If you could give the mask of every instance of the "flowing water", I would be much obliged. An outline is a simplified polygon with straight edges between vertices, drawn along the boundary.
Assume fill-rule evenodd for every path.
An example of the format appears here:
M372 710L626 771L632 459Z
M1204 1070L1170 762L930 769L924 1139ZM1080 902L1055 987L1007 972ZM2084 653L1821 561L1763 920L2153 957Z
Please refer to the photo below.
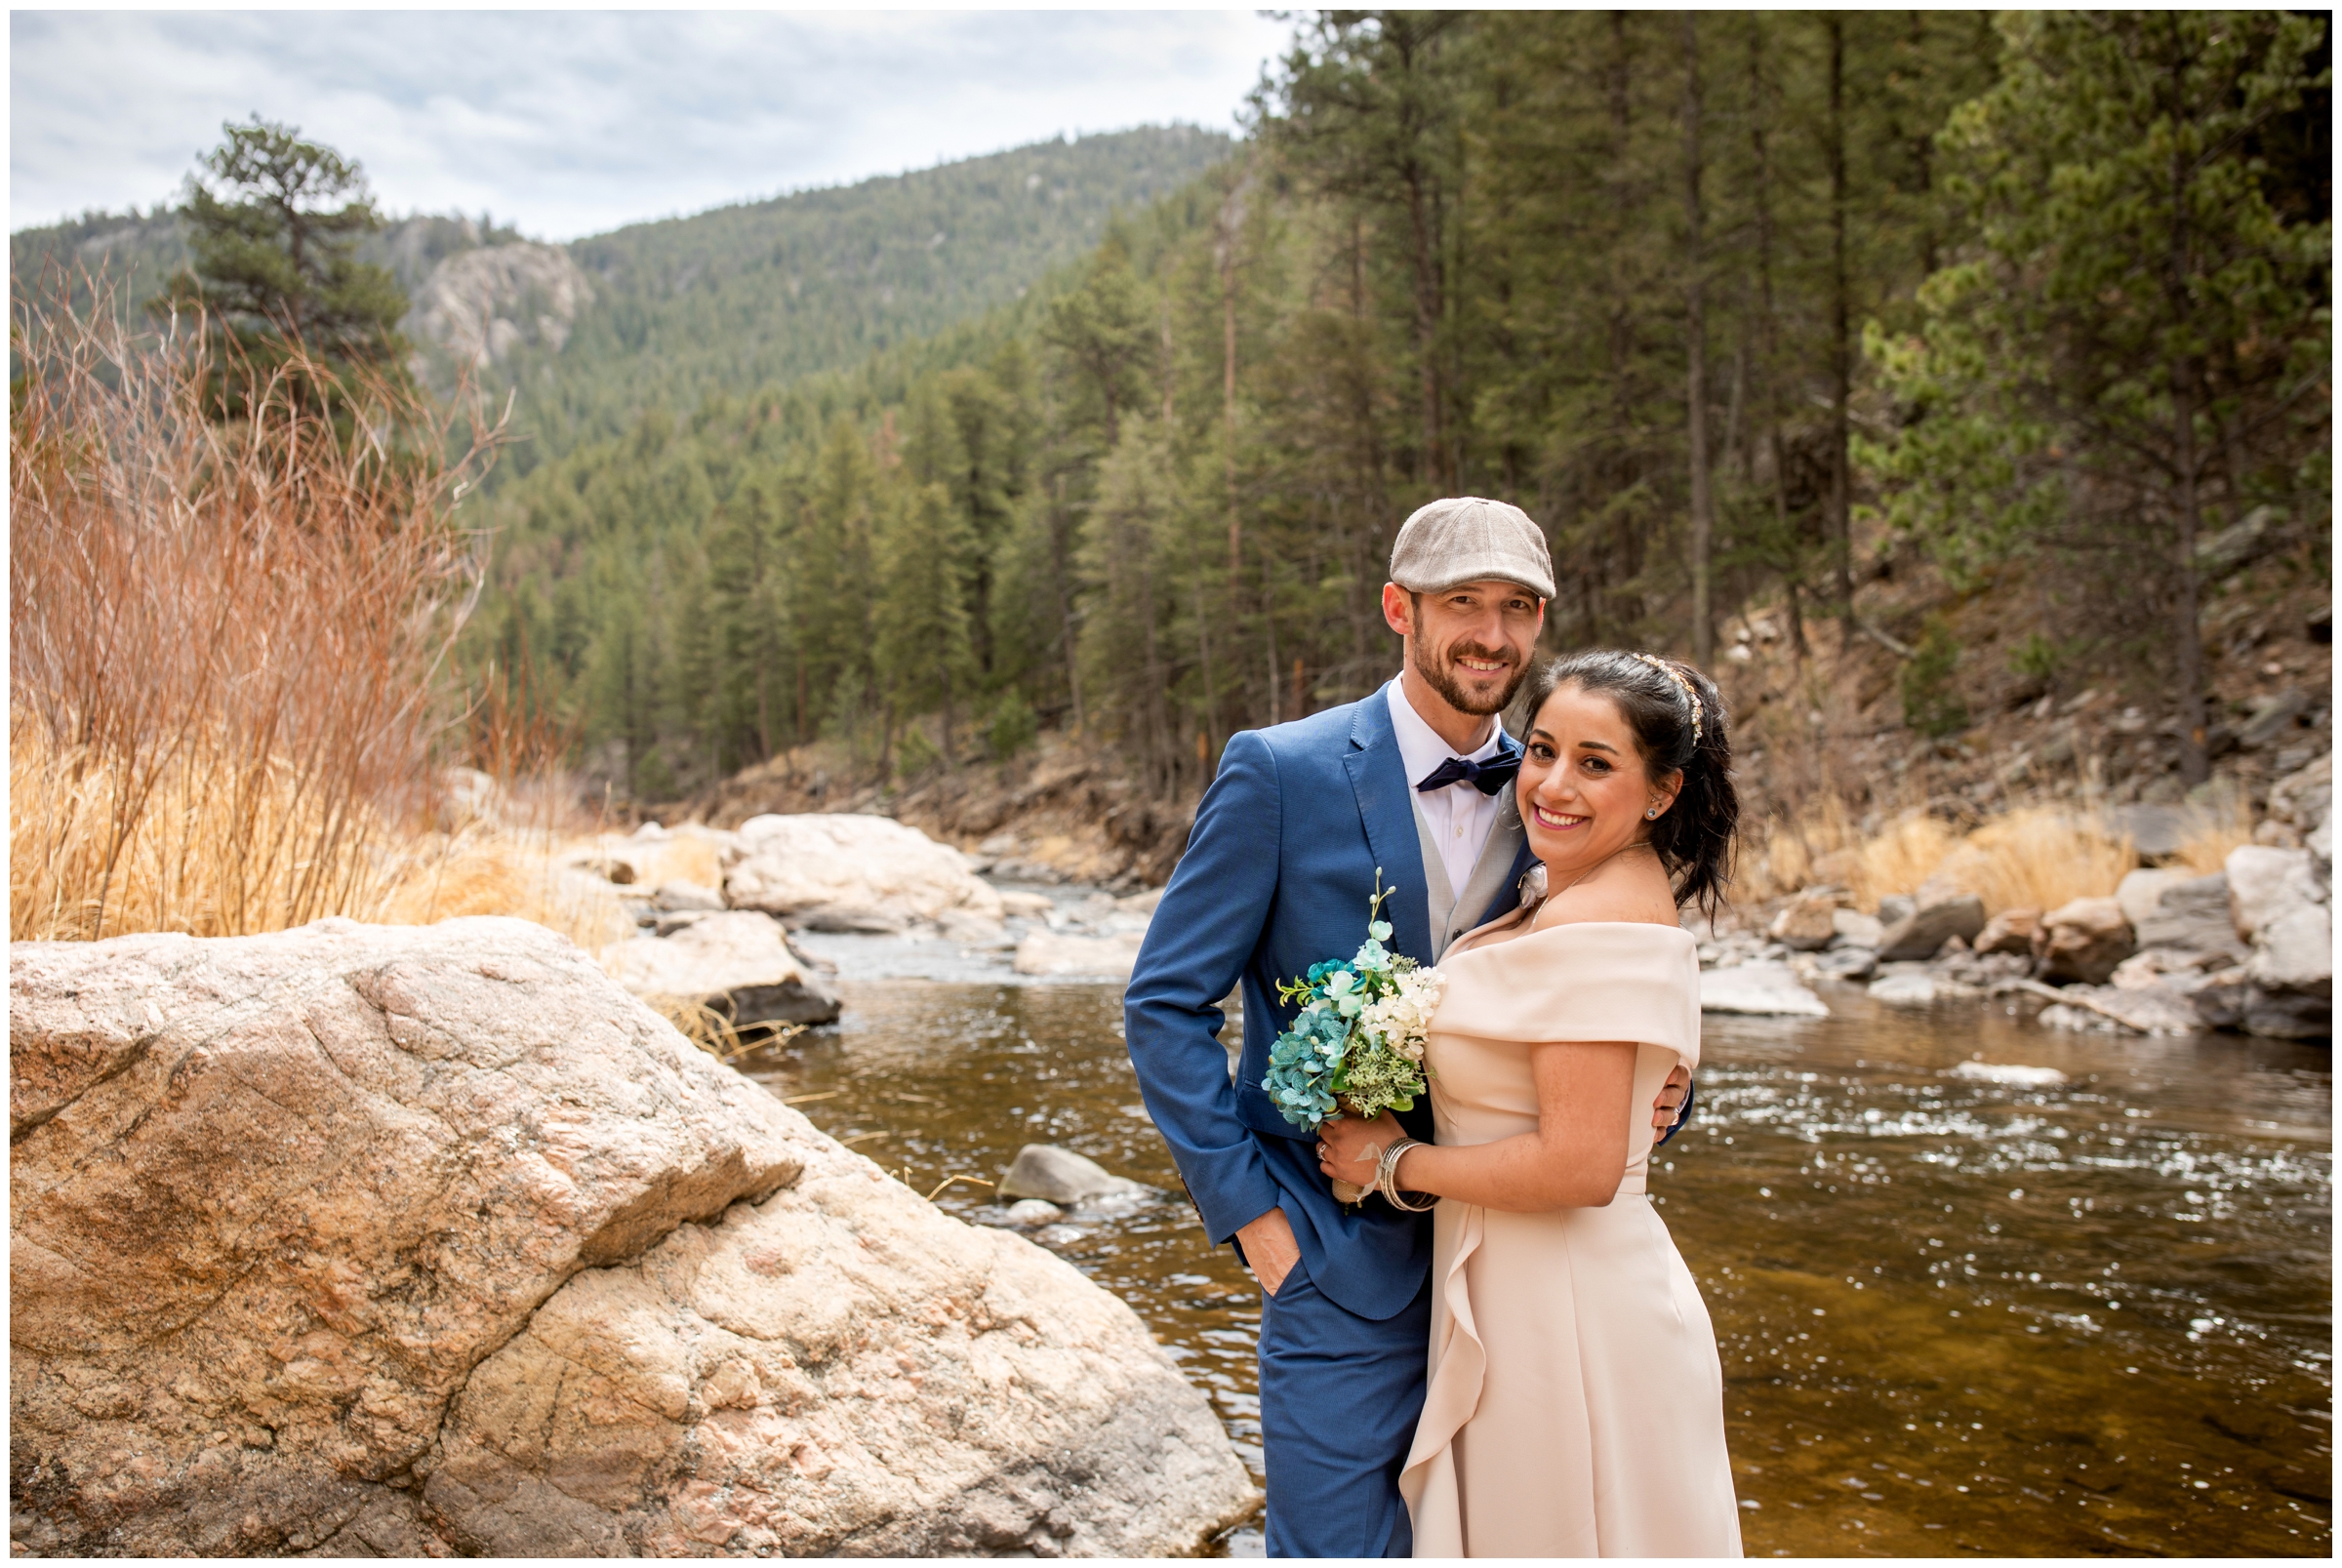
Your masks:
M1838 987L1828 1021L1706 1020L1699 1118L1664 1150L1651 1188L1712 1308L1724 1360L1730 1440L1750 1554L2328 1554L2331 1547L2330 1054L2326 1049L2218 1037L2139 1040L2056 1033L1976 1003L1899 1012ZM1228 1249L1209 1247L1138 1095L1121 1040L1118 987L868 977L919 969L873 944L865 962L844 961L845 1019L744 1065L821 1125L926 1193L949 1176L995 1180L1025 1143L1058 1143L1165 1193L1135 1213L1060 1223L1032 1234L1136 1308L1217 1408L1256 1475L1260 1463L1253 1361L1260 1295ZM961 1182L936 1201L971 1222L1002 1222L986 1186ZM2053 1068L2059 1083L1994 1067ZM842 961L860 939L825 939Z

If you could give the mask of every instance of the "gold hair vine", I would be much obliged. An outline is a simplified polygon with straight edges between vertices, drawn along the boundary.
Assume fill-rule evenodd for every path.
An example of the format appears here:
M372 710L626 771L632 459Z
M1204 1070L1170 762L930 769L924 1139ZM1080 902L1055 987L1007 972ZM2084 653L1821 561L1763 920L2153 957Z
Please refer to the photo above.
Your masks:
M1703 719L1703 705L1695 689L1681 673L1666 662L1646 653L1636 653L1635 657L1668 676L1683 693L1690 704L1692 737L1696 748L1701 739Z

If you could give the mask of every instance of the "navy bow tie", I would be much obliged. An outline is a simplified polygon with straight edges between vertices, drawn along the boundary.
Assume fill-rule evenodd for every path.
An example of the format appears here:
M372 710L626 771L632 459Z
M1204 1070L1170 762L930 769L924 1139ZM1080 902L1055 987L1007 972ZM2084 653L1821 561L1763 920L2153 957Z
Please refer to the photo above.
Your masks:
M1466 782L1471 783L1485 795L1493 795L1513 781L1520 766L1519 754L1501 754L1485 762L1479 763L1450 756L1414 787L1419 791L1428 791Z

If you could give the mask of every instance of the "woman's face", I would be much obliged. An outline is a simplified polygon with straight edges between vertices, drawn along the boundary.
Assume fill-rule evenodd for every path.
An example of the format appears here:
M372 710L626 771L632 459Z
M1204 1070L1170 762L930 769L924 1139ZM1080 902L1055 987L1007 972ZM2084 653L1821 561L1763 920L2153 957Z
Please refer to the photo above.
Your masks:
M1566 683L1555 691L1533 717L1516 784L1517 803L1531 849L1548 867L1555 889L1626 846L1646 836L1651 824L1672 805L1682 777L1675 772L1656 782L1650 777L1625 715L1609 697Z

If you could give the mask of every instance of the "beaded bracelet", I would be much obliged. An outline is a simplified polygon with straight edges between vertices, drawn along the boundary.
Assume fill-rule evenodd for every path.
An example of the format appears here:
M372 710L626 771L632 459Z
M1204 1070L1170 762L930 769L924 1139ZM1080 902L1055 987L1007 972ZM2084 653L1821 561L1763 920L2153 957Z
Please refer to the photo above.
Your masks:
M1407 1149L1424 1146L1416 1140L1401 1137L1384 1149L1378 1162L1375 1188L1394 1207L1403 1212L1417 1213L1429 1211L1437 1202L1436 1195L1426 1195L1426 1201L1416 1205L1405 1201L1395 1184L1395 1175L1398 1158Z

